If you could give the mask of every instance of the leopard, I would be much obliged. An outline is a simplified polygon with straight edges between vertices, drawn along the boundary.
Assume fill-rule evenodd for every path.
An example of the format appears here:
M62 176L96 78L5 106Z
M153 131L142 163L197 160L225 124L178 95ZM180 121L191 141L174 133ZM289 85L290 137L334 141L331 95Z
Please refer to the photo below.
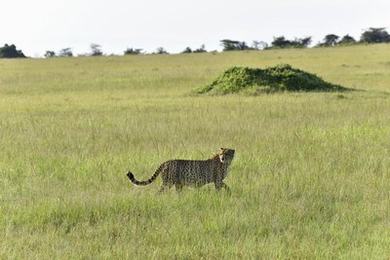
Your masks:
M161 173L162 185L159 191L160 193L168 190L173 186L175 186L176 191L181 192L184 186L190 186L198 188L210 183L214 183L216 191L220 191L223 187L230 194L230 188L224 183L224 179L227 177L229 168L234 157L235 151L234 149L226 148L220 148L219 152L207 160L187 160L179 159L169 160L162 163L148 180L142 181L137 180L132 172L128 171L126 175L131 182L132 183L138 186L144 186L153 183Z

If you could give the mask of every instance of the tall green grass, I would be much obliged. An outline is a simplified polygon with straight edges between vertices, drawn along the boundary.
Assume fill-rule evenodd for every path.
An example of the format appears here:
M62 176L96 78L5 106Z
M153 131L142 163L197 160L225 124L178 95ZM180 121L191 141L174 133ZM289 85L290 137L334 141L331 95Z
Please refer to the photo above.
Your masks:
M160 56L65 58L41 60L0 60L0 258L193 258L366 258L387 259L390 255L390 45L373 45L341 48ZM340 93L282 93L256 96L230 95L219 97L191 96L191 89L208 84L225 69L234 65L257 67L273 66L280 63L286 63L319 75L329 82L360 90ZM212 185L197 190L188 188L178 195L174 190L158 195L160 180L148 187L133 187L124 175L129 168L141 179L148 178L163 161L174 158L201 159L210 157L219 147L236 148L236 155L226 182L233 194L216 193Z

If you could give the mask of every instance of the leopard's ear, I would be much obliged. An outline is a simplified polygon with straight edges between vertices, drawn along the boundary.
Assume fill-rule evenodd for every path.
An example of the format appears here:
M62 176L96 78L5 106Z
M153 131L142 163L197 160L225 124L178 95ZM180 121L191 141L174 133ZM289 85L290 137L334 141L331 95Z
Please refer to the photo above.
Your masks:
M224 148L220 148L220 152L223 153L225 149Z

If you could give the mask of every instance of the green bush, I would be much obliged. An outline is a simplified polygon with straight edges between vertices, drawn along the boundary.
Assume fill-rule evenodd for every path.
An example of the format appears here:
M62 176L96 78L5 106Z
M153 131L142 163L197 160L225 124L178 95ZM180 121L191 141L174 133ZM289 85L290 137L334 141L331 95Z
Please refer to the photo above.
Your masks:
M294 68L289 65L279 65L265 69L242 67L233 67L227 70L211 84L196 90L197 93L202 94L206 93L215 94L224 94L240 92L244 90L251 93L285 91L340 91L347 90L346 88L327 82L314 74L306 72L302 70Z

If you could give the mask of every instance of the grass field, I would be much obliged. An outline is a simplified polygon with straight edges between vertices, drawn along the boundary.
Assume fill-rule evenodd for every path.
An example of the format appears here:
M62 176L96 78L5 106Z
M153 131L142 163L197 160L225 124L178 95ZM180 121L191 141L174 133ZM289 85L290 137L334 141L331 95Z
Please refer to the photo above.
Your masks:
M390 252L390 44L339 48L158 56L97 57L14 60L0 60L0 258L50 259L55 258L163 258L167 259L274 258L300 258L389 259ZM340 93L281 93L256 96L237 95L217 96L193 96L190 90L209 83L231 65L262 67L286 63L319 75L328 81L358 90ZM161 180L147 187L133 187L124 175L130 168L140 180L148 178L163 161L174 158L207 159L220 147L236 148L236 155L226 182L233 194L216 193L213 184L198 190L187 188L179 195L173 189L163 195L157 194Z

